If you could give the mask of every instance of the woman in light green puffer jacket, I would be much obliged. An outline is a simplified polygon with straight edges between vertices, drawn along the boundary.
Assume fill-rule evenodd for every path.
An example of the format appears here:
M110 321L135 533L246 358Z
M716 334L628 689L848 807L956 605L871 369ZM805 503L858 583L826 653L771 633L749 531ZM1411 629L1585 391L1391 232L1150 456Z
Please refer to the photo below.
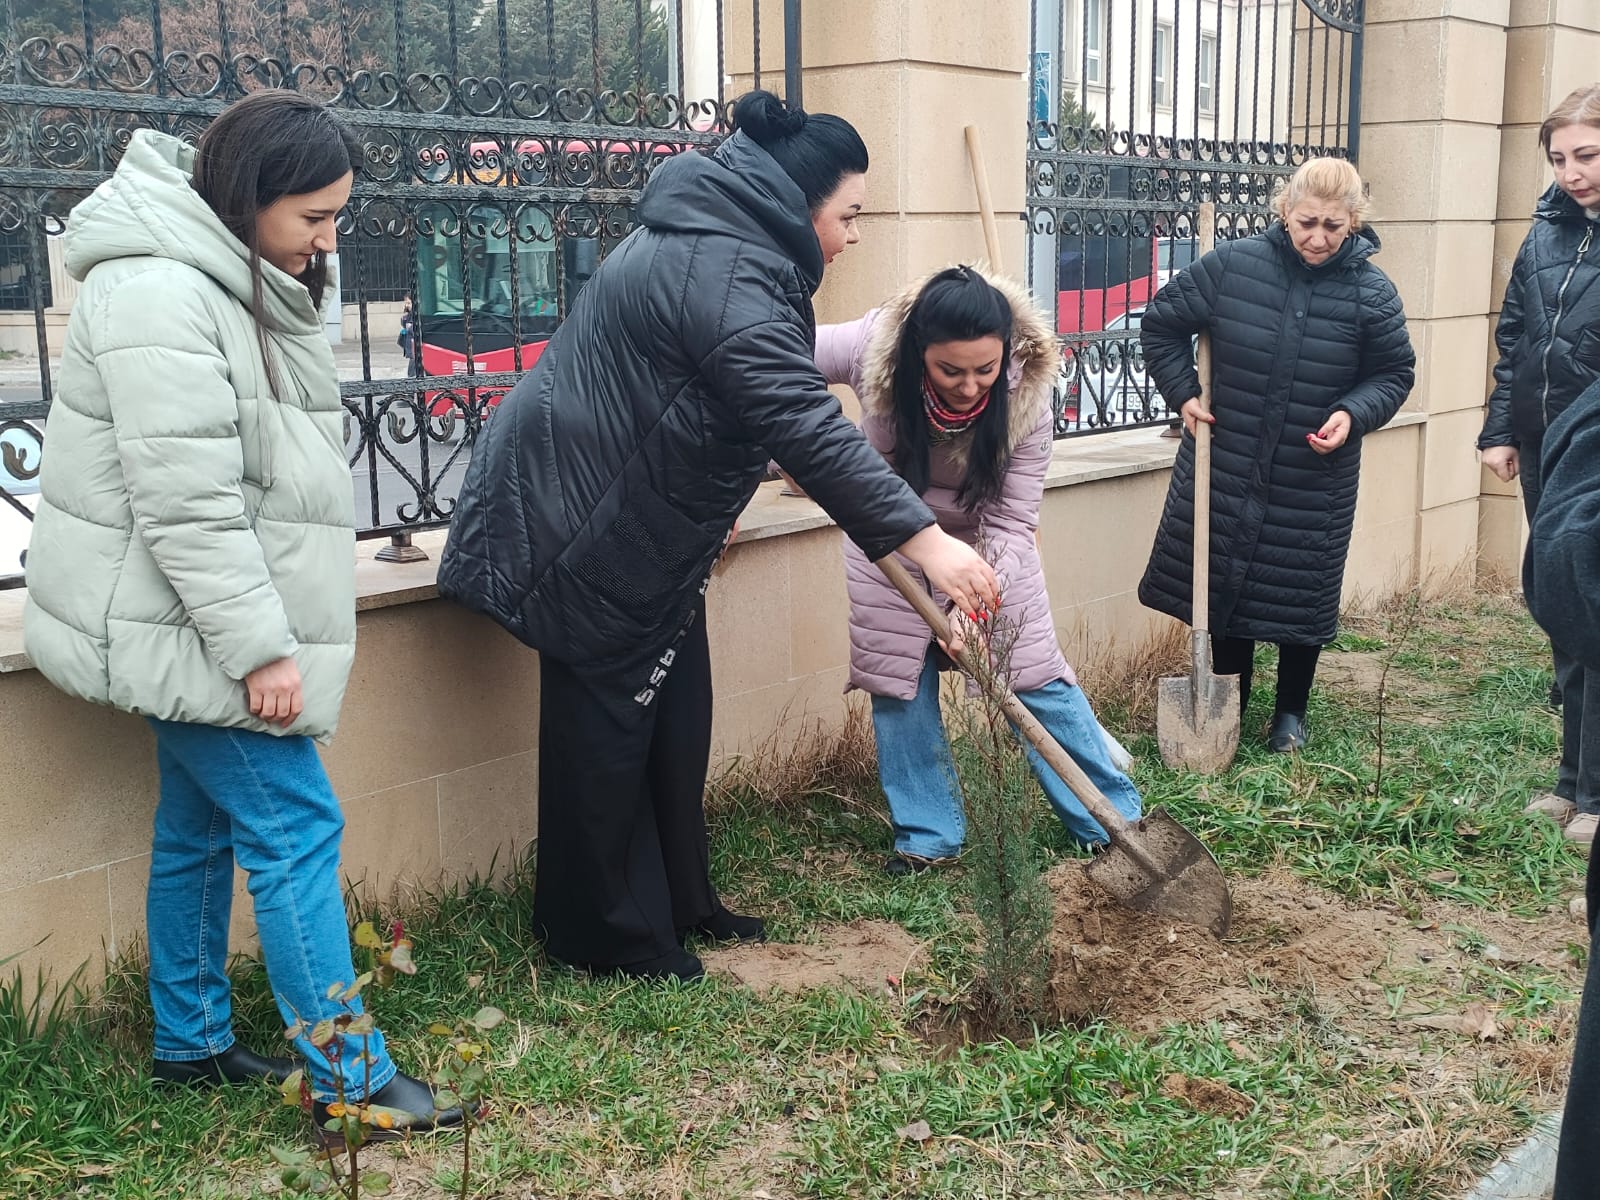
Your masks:
M247 873L266 968L286 1024L338 1015L328 987L355 979L338 875L342 813L311 739L331 737L354 653L353 491L344 456L337 376L320 318L336 216L348 199L361 146L330 110L288 91L267 91L236 102L209 127L196 148L148 129L135 133L115 174L72 212L67 231L68 268L83 284L68 329L27 567L26 647L38 668L65 692L147 717L155 731L160 778L147 909L157 1079L202 1084L289 1076L291 1061L258 1056L234 1042L225 965L234 862ZM297 1040L320 1106L333 1099L342 1073L344 1095L414 1114L413 1129L458 1122L460 1110L437 1114L427 1084L397 1072L376 1031L335 1061L304 1037Z

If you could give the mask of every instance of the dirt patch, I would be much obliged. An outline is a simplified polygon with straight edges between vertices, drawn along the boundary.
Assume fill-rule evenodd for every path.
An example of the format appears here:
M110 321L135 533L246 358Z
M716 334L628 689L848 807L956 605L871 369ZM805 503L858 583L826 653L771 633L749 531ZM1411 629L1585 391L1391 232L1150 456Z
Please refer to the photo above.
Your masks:
M1216 1080L1192 1077L1181 1073L1172 1073L1163 1081L1162 1094L1183 1104L1197 1112L1205 1114L1232 1117L1243 1117L1253 1111L1254 1105L1250 1098L1226 1084Z
M849 985L876 992L893 986L920 955L922 945L899 925L879 920L861 920L826 930L823 941L813 944L767 943L707 951L701 956L709 972L731 979L763 994L775 991L798 992L819 987Z
M1384 656L1378 653L1348 651L1325 653L1317 663L1321 682L1337 690L1347 690L1376 695L1384 683ZM1394 671L1391 675L1391 684L1400 682L1404 672Z
M1380 694L1385 695L1389 719L1417 725L1432 726L1443 724L1451 716L1453 704L1461 698L1461 689L1446 682L1425 680L1399 667L1390 667L1386 680L1384 674L1388 654L1360 651L1335 651L1322 654L1318 664L1318 683L1330 691L1360 697L1374 704Z
M1279 868L1253 879L1230 881L1235 905L1229 937L1220 942L1203 930L1123 908L1089 881L1079 862L1055 868L1046 878L1057 903L1051 938L1053 1002L1062 1020L1108 1018L1142 1032L1171 1023L1231 1020L1247 1024L1280 1018L1284 1007L1306 997L1347 1026L1365 1020L1390 1025L1437 1011L1436 999L1472 994L1471 974L1487 975L1521 964L1540 966L1576 986L1580 977L1566 950L1569 931L1559 922L1534 922L1433 903L1414 921L1397 910L1352 905Z

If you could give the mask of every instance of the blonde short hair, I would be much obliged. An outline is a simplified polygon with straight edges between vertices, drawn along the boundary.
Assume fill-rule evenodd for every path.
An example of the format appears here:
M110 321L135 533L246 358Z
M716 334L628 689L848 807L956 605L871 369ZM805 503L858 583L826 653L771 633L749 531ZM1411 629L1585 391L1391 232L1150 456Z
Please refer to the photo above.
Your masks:
M1540 145L1548 154L1553 136L1558 129L1579 124L1600 127L1600 82L1578 88L1566 97L1549 115L1540 127L1539 136Z
M1355 167L1343 158L1319 157L1305 160L1288 180L1280 182L1275 189L1272 200L1273 210L1280 220L1287 221L1287 214L1306 199L1314 199L1338 204L1349 212L1352 230L1361 228L1369 206L1365 186Z

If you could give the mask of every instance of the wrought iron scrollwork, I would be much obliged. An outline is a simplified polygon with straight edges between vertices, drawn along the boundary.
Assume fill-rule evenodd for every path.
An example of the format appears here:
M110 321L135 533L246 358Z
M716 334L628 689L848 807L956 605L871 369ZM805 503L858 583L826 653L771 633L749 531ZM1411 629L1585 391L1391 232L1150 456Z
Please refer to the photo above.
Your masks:
M1205 201L1217 206L1219 238L1246 237L1269 228L1275 190L1309 157L1350 154L1358 127L1360 0L1242 0L1221 6L1210 0L1166 0L1154 10L1139 0L1105 0L1099 5L1066 6L1081 21L1053 46L1034 42L1032 100L1036 119L1029 124L1024 215L1030 243L1029 279L1036 302L1054 309L1064 360L1056 391L1056 433L1063 436L1172 420L1143 365L1137 330L1145 303L1195 255L1197 209ZM1164 36L1145 35L1151 21ZM1102 28L1086 25L1098 12Z
M1310 13L1326 25L1345 33L1360 33L1363 27L1365 0L1301 0Z
M113 171L137 129L154 129L194 142L227 102L264 87L291 87L335 107L364 142L352 201L339 220L341 289L361 352L359 375L342 382L346 448L354 472L359 523L375 534L448 522L474 437L596 265L633 228L635 204L652 171L673 154L716 145L730 128L723 80L762 60L758 40L742 47L723 40L720 2L715 43L684 53L696 33L653 23L678 21L683 6L600 0L578 6L594 27L573 29L545 19L546 7L499 0L417 0L361 7L344 0L289 0L288 5L214 5L145 0L113 24L97 23L97 6L56 5L69 25L39 33L43 17L0 29L0 308L35 318L42 366L37 387L14 370L0 380L0 416L10 440L0 440L0 515L24 520L42 445L51 388L46 308L71 302L58 239L71 208ZM420 379L393 346L396 309L437 268L479 289L449 317L460 365L434 368L455 373ZM488 373L479 362L491 327L517 341L508 372ZM505 272L504 289L485 291L481 276L490 264ZM0 586L15 585L14 564L0 563Z

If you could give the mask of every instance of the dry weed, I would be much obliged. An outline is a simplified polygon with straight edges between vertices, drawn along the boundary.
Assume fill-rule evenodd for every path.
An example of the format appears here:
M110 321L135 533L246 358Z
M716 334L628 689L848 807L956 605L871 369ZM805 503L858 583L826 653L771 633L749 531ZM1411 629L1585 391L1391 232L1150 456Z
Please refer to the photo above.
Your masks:
M824 794L855 805L875 792L878 776L875 741L869 711L864 703L846 703L843 722L831 722L817 715L782 719L771 733L751 751L726 758L707 786L707 806L714 809L738 796L752 798L769 808L781 808L803 801L806 797Z
M1093 643L1081 659L1074 663L1081 685L1096 707L1113 706L1122 708L1131 724L1137 728L1153 724L1160 678L1188 674L1190 670L1190 637L1187 627L1173 622L1163 626L1160 632L1133 645L1113 638Z

